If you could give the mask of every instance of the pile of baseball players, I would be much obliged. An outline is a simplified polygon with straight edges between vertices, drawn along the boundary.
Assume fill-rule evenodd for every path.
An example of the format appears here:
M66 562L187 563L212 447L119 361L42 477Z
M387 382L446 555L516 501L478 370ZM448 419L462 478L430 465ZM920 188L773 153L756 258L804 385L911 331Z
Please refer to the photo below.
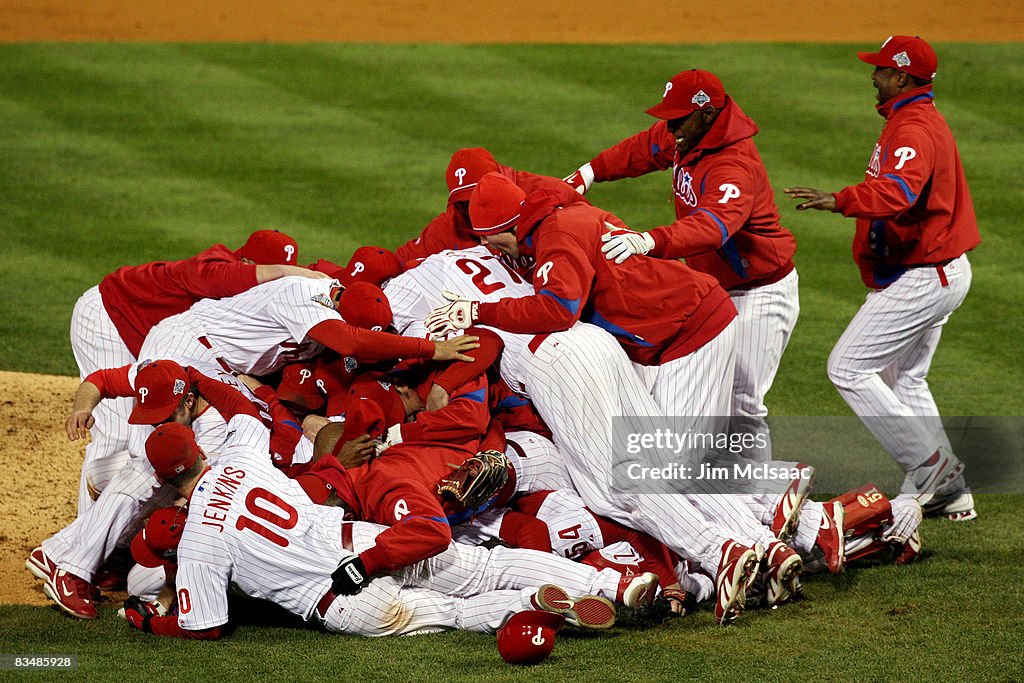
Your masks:
M753 137L759 130L712 73L693 68L666 82L650 127L608 148L563 180L510 168L481 148L458 149L446 170L447 208L413 239L398 248L360 247L344 268L324 259L302 268L296 242L280 231L256 231L238 251L217 245L189 259L120 268L84 294L75 306L70 337L82 378L66 427L70 440L91 436L81 476L78 518L34 549L26 564L50 599L76 618L96 619L99 591L125 589L132 595L119 612L132 626L154 634L205 639L221 637L229 623L229 593L269 601L330 631L373 636L464 629L499 634L499 647L509 661L540 661L561 625L606 629L622 606L643 614L684 615L706 602L719 624L729 624L743 608L778 606L802 594L802 573L842 571L846 563L878 552L905 564L920 552L919 524L925 513L960 521L978 516L925 379L943 324L964 299L972 277L966 254L980 239L953 136L932 102L936 55L921 38L897 35L859 59L875 66L872 78L885 124L862 182L833 193L799 187L784 190L807 208L855 216L854 255L870 294L828 358L828 377L907 475L901 493L890 500L871 483L827 502L811 501L814 467L773 460L765 401L799 314L795 237L783 225ZM698 431L750 436L737 460L774 466L787 480L779 490L735 492L713 481L624 486L621 432L653 433L664 421L683 417ZM676 221L639 232L585 198L593 184L670 169ZM691 463L716 462L724 453L692 449Z

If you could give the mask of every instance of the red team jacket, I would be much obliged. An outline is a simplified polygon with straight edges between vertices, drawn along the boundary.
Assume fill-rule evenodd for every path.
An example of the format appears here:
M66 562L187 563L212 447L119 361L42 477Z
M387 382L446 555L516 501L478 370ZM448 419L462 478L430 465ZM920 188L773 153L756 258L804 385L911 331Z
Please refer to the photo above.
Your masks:
M971 198L953 135L944 119L934 106L931 84L910 91L876 107L886 121L867 168L864 182L846 188L835 194L837 210L845 216L857 218L852 252L866 286L883 289L901 276L907 268L944 264L979 245L980 237Z
M431 221L418 237L395 249L395 253L404 264L411 264L411 262L448 249L464 249L479 246L480 240L478 235L473 234L468 218L453 204L449 204L446 210ZM499 172L514 182L528 194L538 189L560 189L566 186L561 179L518 170L499 164Z
M566 184L558 192L542 191L526 196L517 232L521 257L534 257L533 283L537 293L527 297L478 304L479 323L519 333L540 333L566 330L578 319L606 329L618 340L632 360L643 365L657 365L690 354L718 335L737 315L735 305L713 277L695 271L681 262L640 257L616 265L600 252L601 236L607 231L606 222L623 227L619 218L584 201Z
M99 289L104 306L129 351L137 356L145 337L153 326L166 318L188 310L194 303L203 298L221 298L236 295L257 285L256 265L242 263L237 255L225 246L217 244L191 258L179 261L163 261L134 266L125 266L108 275L100 282Z
M791 232L782 226L766 170L752 138L758 132L757 125L728 97L726 104L701 142L680 159L666 121L662 121L602 152L590 162L596 181L614 180L672 168L676 222L649 231L655 242L651 255L663 258L684 258L693 269L713 275L725 289L746 289L778 281L792 270L796 242Z

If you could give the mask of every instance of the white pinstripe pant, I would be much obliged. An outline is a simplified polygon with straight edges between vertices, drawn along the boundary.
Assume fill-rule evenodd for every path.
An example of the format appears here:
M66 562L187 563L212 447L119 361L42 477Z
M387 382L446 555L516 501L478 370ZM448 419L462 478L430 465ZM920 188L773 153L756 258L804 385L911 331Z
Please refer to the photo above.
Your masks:
M134 404L134 399L127 397L102 400L93 411L95 423L90 430L90 439L86 446L79 487L78 514L82 514L93 505L90 489L98 495L128 460L128 417ZM98 370L119 367L135 362L135 358L127 348L103 305L98 286L93 286L78 299L73 310L70 327L70 341L81 379Z
M972 278L971 266L965 253L942 268L948 285L944 287L934 266L910 269L887 288L871 292L834 347L828 361L828 376L853 411L898 463L907 471L916 468L940 447L950 447L939 417L939 412L926 380L928 371L945 323L966 297Z
M593 593L615 600L621 573L607 569L601 570L541 552L497 547L491 550L479 547L452 543L446 551L389 576L374 579L368 587L355 596L337 598L327 611L325 623L328 630L366 636L404 635L454 629L493 633L514 613L531 608L530 599L538 586L553 582L574 595ZM353 530L353 551L360 552L374 545L379 526L357 523Z
M772 459L769 431L765 418L768 413L764 398L773 384L783 355L799 316L799 281L796 269L778 282L748 290L735 290L730 292L730 296L738 311L735 377L733 381L730 426L730 433L761 435L766 448L754 447L742 452L743 457L765 463ZM755 439L754 444L763 442Z

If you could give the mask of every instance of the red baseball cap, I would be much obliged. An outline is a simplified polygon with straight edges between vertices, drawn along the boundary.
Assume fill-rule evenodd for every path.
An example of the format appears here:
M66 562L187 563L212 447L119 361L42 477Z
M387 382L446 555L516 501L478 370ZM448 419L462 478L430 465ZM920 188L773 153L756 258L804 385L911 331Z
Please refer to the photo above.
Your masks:
M375 400L360 398L350 402L345 414L344 430L341 438L338 442L339 445L363 435L368 435L373 439L380 437L390 425L386 422L383 410Z
M348 263L337 278L346 288L357 282L368 282L379 286L384 280L395 276L402 272L400 261L394 253L384 248L373 246L365 246L357 249L353 254Z
M172 479L189 469L200 456L200 451L191 429L175 422L171 422L158 426L148 438L145 445L147 457L157 476L162 480Z
M691 69L675 75L665 85L662 102L646 110L646 113L659 119L668 120L682 118L710 104L720 110L725 104L725 90L719 78L711 72L697 69Z
M318 410L325 402L325 392L321 390L320 383L321 378L317 376L317 371L319 362L319 356L316 360L291 363L284 367L277 390L277 400L295 404L304 409L310 411Z
M555 644L555 636L565 622L565 617L560 614L536 610L516 613L497 631L497 646L502 659L511 664L533 665L541 662L549 656Z
M448 204L463 201L469 201L470 195L481 178L487 173L499 171L499 165L490 152L483 147L460 149L454 153L446 171L446 181L449 191Z
M500 173L492 172L485 175L480 179L470 198L469 211L473 232L477 234L496 234L515 227L521 216L521 208L525 198L525 192L512 181Z
M139 565L152 568L164 566L172 566L176 564L176 553L184 528L188 513L187 508L172 506L157 509L151 514L144 527L134 538L130 545L132 557Z
M935 77L937 70L937 55L931 46L924 40L918 36L897 35L888 37L877 52L858 52L858 58L862 61L877 67L884 67L898 69L916 77L930 81Z
M245 244L237 251L238 257L250 260L257 264L264 265L296 265L298 257L298 245L294 239L282 232L275 230L261 230L252 233Z
M364 329L382 331L391 325L393 316L389 301L383 291L376 285L369 282L355 282L345 288L338 301L338 311L345 322Z
M137 373L134 385L136 403L128 419L129 423L154 425L169 419L188 390L189 384L187 373L178 363L164 358L146 363Z

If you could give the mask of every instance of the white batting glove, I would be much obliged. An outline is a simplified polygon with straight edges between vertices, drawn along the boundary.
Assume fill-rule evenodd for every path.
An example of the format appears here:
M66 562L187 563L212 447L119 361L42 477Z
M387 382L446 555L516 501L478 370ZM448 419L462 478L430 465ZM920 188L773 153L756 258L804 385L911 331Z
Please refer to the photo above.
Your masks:
M608 260L614 260L616 264L620 264L633 255L646 255L654 248L655 244L654 240L648 232L635 232L630 230L616 229L609 233L605 233L602 237L603 245L600 249Z
M392 446L402 443L403 440L401 430L402 424L396 424L388 428L385 434L378 438L381 440L375 442L375 451L377 456L379 456Z
M478 302L470 301L459 295L445 290L441 295L452 303L432 310L427 316L424 321L425 326L433 338L440 338L458 330L468 329L478 319Z
M580 195L584 195L591 187L594 182L595 175L590 163L587 163L562 180L573 187Z
M882 541L904 544L920 526L923 516L923 511L915 496L907 494L901 494L891 500L891 506L893 518L892 524L884 529L880 537Z

